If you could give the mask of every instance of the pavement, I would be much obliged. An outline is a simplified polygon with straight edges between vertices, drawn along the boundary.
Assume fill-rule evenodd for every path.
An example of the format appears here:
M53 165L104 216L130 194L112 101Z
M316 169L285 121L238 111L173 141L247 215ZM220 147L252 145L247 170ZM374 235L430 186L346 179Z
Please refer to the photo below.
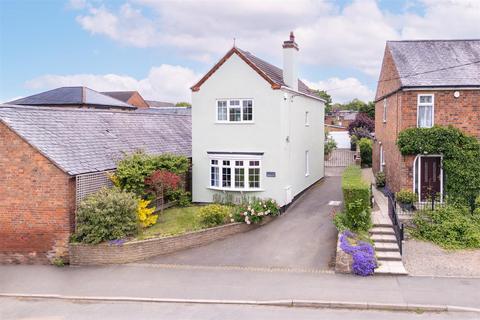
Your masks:
M271 306L208 305L190 304L181 303L177 304L157 303L114 303L109 302L97 303L87 303L69 302L54 300L32 300L5 298L1 299L0 318L5 320L18 319L41 319L58 320L62 319L81 320L99 319L106 320L140 319L144 320L153 319L173 320L182 319L186 320L195 319L220 319L241 320L246 319L255 320L259 319L285 320L289 319L320 320L324 319L333 320L365 320L369 319L394 320L437 320L478 319L478 314L472 313L417 313L359 310L322 309L306 308L287 308Z
M330 201L342 201L340 177L336 176L330 176L324 178L311 188L288 209L286 213L267 224L257 229L230 237L207 245L149 259L142 262L149 264L175 264L205 266L234 266L247 267L312 269L327 270L335 254L337 232L332 222L332 211L334 207L328 205Z

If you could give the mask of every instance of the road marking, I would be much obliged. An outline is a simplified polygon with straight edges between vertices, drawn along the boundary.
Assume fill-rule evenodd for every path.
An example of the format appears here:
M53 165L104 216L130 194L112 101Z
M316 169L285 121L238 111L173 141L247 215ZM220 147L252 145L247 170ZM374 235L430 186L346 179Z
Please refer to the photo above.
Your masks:
M176 269L193 270L191 269L202 270L225 270L227 271L232 270L245 271L266 272L270 272L303 273L330 274L336 273L332 270L326 269L304 268L273 267L261 267L239 266L207 266L195 265L173 264L166 264L144 263L130 263L123 266L140 267L155 268Z
M340 206L342 202L343 201L331 201L327 204L330 206Z

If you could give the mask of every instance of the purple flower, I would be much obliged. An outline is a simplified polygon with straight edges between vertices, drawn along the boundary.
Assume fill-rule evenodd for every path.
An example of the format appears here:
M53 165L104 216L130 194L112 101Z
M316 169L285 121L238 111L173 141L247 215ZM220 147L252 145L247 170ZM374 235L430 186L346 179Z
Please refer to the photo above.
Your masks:
M117 246L123 245L124 242L125 244L126 240L124 239L115 239L117 240L113 240L109 241L109 244L112 245L119 245Z
M375 257L375 252L373 246L369 243L362 241L358 241L356 245L351 245L347 238L356 239L356 235L351 232L347 230L341 234L340 239L340 247L346 254L352 255L353 259L352 269L353 273L362 276L367 276L373 274L375 269L377 265Z

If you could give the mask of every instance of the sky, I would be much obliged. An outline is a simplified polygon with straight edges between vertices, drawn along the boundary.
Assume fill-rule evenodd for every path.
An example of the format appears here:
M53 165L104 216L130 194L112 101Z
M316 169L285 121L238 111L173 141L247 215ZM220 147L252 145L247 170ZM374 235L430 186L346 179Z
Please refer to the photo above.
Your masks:
M137 90L147 99L176 102L191 100L189 87L202 77L233 45L233 38L238 47L278 66L282 66L282 42L287 39L290 31L294 31L299 48L299 75L310 87L325 90L332 95L334 102L344 103L356 97L365 101L373 100L386 40L421 39L465 39L480 38L480 0L323 0L183 0L117 0L113 1L93 0L48 1L36 0L0 0L0 101L4 102L61 86L87 86L97 91Z

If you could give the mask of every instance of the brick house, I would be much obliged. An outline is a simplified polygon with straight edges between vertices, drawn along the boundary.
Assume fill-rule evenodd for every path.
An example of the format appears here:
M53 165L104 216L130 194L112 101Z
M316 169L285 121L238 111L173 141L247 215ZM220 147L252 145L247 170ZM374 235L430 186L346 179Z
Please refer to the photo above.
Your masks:
M140 109L144 109L149 108L149 106L148 102L144 100L142 96L136 91L113 91L109 92L102 92L102 94L107 95L118 100L122 101L126 103L134 106Z
M105 173L115 169L117 161L126 153L142 150L151 154L171 153L191 157L191 115L127 111L122 108L106 108L96 109L30 106L0 105L0 263L47 262L57 256L68 258L67 246L69 237L75 226L75 210L77 202L87 195L110 183Z
M428 189L443 194L444 175L442 169L442 155L401 156L396 143L399 132L407 128L416 127L431 127L435 125L445 126L452 125L471 135L480 139L480 40L422 40L418 41L387 41L375 100L376 138L373 151L373 172L385 171L388 189L395 192L401 189L408 189L417 193L420 201L426 199Z

